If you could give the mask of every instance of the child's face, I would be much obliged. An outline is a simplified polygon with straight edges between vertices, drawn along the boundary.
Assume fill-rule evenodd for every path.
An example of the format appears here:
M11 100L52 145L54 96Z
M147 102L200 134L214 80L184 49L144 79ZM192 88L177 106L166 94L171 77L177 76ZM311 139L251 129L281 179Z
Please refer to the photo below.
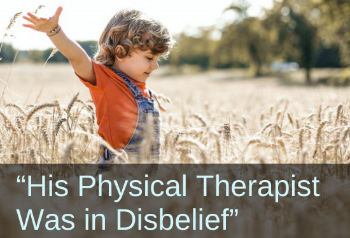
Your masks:
M134 80L140 82L145 82L149 76L150 76L153 71L159 68L158 61L158 60L161 55L162 54L154 55L152 54L150 50L144 51L143 51L136 49L128 57L121 59L116 59L115 64L117 64L116 66L120 71Z

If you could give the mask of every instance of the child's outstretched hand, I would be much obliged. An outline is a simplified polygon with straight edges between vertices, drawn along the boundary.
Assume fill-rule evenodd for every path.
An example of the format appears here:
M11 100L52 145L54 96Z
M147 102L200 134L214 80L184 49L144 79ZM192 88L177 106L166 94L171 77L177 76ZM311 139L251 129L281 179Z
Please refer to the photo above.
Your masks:
M63 9L61 8L63 7L58 7L54 16L49 18L50 19L44 18L39 18L37 17L33 14L28 12L27 15L29 16L23 16L23 18L27 20L33 24L23 24L24 27L27 27L35 30L40 32L44 32L48 34L58 25L59 17Z

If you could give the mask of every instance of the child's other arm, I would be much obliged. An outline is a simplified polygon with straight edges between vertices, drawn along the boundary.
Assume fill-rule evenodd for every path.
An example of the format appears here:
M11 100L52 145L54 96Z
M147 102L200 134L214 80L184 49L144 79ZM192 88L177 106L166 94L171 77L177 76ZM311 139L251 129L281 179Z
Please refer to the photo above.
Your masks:
M69 60L75 72L81 77L93 85L96 85L96 80L92 65L91 59L81 47L81 46L67 37L61 29L57 34L55 34L60 28L57 29L53 32L51 32L58 24L59 17L62 11L62 7L59 7L53 17L48 19L44 18L39 18L29 12L27 16L22 17L27 20L33 24L23 24L23 26L33 29L37 31L44 32L49 35L52 35L50 39L61 53Z

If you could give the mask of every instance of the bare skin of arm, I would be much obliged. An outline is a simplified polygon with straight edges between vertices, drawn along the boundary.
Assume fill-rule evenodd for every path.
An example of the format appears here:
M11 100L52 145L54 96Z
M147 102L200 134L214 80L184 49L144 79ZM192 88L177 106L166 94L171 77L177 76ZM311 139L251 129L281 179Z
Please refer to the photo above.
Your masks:
M60 52L68 59L75 72L86 81L92 84L92 85L96 85L96 80L92 65L91 59L81 47L80 45L66 36L61 28L60 32L50 37L49 38ZM62 11L62 7L59 7L56 11L55 15L49 19L45 18L39 18L29 12L23 18L27 20L32 24L23 24L23 26L40 32L44 32L50 35L50 31L51 31L58 25L59 17Z

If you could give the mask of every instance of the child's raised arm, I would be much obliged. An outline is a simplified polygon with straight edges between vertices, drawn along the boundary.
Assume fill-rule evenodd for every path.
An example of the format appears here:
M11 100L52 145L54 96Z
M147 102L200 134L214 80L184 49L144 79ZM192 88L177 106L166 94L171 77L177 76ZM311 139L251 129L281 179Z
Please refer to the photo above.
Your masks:
M23 24L23 26L33 29L40 32L45 32L50 38L53 43L62 54L68 59L74 70L78 75L93 85L96 85L96 80L92 65L91 59L81 47L78 43L68 38L61 29L59 25L58 26L59 17L62 11L62 7L59 7L56 11L55 15L49 19L45 18L39 18L29 12L24 18L33 24Z

